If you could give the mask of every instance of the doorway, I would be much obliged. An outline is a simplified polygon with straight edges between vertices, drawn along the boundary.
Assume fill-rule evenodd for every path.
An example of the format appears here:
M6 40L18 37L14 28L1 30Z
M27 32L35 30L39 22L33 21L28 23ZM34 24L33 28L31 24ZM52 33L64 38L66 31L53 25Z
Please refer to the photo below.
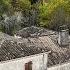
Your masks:
M25 70L32 70L32 61L31 61L27 63L25 63Z

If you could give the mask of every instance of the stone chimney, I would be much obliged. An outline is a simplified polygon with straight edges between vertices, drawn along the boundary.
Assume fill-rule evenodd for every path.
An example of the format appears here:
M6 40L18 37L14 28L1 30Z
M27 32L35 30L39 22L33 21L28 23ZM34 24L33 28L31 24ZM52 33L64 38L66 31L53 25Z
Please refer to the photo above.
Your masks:
M69 31L66 25L62 25L64 26L60 26L59 31L58 40L58 44L61 46L65 46L69 44Z

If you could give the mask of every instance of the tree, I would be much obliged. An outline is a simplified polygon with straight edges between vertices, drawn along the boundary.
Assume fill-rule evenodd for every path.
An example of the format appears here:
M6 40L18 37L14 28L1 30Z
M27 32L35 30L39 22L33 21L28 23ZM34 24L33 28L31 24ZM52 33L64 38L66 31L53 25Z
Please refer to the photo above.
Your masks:
M40 22L40 26L48 27L48 28L52 29L56 29L57 27L57 30L59 26L64 24L68 24L66 23L70 20L67 20L68 17L70 17L70 8L69 10L70 6L70 1L68 0L51 0L47 3L44 3L42 6L41 3L39 7L40 15L39 13Z

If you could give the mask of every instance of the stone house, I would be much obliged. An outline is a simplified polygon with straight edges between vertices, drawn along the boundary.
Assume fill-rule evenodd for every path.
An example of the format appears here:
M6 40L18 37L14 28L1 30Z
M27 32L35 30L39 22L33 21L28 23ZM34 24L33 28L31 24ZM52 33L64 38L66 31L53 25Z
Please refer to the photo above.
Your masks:
M14 36L14 37L0 32L0 70L16 70L14 69L19 70L69 70L70 68L70 50L69 45L70 45L69 41L68 30L61 30L58 34L58 32L42 28L32 26L32 27L23 28L23 29L17 32L16 33Z
M14 69L19 70L47 70L47 63L48 53L49 53L47 49L45 53L44 50L43 52L44 48L39 47L32 44L27 38L23 39L17 39L13 37L8 35L1 32L0 33L0 70L16 70Z
M21 30L17 32L16 33L15 35L17 39L18 36L21 40L22 37L23 39L28 38L29 40L27 41L29 41L36 46L37 46L43 49L44 52L46 52L46 50L51 51L48 56L48 60L47 67L48 70L69 70L70 68L70 61L69 63L70 57L70 46L69 48L70 44L69 41L70 43L70 38L68 33L68 29L64 29L58 32L54 31L41 28L32 26L33 27L28 27Z

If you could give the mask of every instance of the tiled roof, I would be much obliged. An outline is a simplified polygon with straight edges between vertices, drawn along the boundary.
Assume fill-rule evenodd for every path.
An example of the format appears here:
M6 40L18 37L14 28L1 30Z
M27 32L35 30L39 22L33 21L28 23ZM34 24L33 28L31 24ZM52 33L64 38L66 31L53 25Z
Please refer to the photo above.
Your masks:
M40 46L38 43L37 44L33 43L34 40L30 38L23 38L22 40L18 39L16 39L13 37L6 35L8 34L1 33L0 36L0 61L4 61L17 58L23 57L36 54L41 53L42 53L45 49L41 47L42 46L40 42ZM48 50L45 51L48 52ZM32 40L33 40L33 41L32 42Z
M27 48L26 44L22 43L18 43L17 45L17 42L14 42L9 40L5 40L1 46L0 49L0 61L4 61L17 58L23 57L35 54L41 53L42 51L42 49L34 46L33 45L28 47Z

